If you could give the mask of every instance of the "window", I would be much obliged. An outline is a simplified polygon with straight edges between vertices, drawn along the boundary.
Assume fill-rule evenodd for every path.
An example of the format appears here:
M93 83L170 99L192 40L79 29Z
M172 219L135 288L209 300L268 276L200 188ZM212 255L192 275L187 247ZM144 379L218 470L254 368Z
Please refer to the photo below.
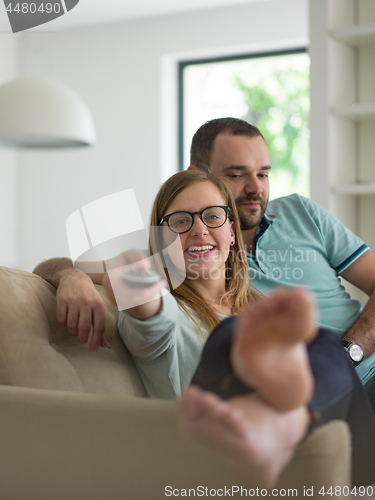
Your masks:
M302 195L309 196L309 108L310 104L309 91L309 57L303 48L286 52L259 54L217 59L181 62L179 66L179 93L180 105L179 142L180 168L185 169L189 164L189 151L192 137L197 128L206 121L215 118L230 116L241 118L258 127L264 136L270 151L271 163L271 199L297 192Z

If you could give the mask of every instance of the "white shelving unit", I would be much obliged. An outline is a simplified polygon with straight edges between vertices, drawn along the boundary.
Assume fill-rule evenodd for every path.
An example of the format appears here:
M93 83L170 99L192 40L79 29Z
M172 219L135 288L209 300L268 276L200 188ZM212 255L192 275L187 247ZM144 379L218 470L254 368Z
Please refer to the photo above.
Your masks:
M375 23L373 24L357 25L342 29L336 30L331 31L330 36L334 38L339 41L347 44L354 47L362 47L375 44ZM345 8L345 0L342 3L342 7Z
M324 206L364 240L371 247L375 250L375 229L374 225L375 207L375 0L310 0L311 105L310 127L311 131L311 197Z
M364 103L360 104L355 104L334 108L330 111L336 116L349 119L350 120L363 121L368 119L373 120L375 117L375 103Z
M341 184L343 185L338 184L332 186L332 190L335 194L342 195L361 195L359 196L368 195L375 195L375 183L361 183L357 183L347 184Z

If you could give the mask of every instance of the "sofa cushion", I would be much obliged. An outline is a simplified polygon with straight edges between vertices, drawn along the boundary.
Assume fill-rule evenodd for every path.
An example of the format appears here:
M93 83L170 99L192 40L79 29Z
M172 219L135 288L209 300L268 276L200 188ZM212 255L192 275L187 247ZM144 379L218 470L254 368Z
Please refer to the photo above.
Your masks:
M117 309L112 306L105 297L103 287L97 287L105 301L106 317L106 337L109 343L109 348L102 348L94 356L88 352L88 346L80 344L76 337L71 336L65 327L58 324L56 320L56 307L55 288L40 277L27 272L0 267L0 384L11 385L34 388L96 393L126 396L146 396L146 391L131 357L121 340L117 328Z

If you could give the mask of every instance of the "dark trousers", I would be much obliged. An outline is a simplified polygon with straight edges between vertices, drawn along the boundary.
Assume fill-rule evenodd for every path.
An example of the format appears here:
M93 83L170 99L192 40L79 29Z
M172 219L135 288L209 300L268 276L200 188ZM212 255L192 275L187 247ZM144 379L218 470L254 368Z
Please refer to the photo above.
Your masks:
M370 404L364 389L337 336L328 330L320 329L316 338L308 347L308 353L315 384L314 392L308 406L312 416L312 428L335 419L345 420L349 424L352 438L352 483L357 486L375 483L375 418ZM214 393L223 399L244 395L252 391L236 378L231 368L229 356L236 317L232 316L221 322L214 330L210 336L203 350L201 360L193 377L192 383Z

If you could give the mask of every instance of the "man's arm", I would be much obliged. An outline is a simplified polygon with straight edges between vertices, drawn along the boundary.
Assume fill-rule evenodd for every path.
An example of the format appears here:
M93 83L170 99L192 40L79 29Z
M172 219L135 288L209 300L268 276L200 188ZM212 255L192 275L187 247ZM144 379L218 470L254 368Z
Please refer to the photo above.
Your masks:
M105 326L105 313L103 300L93 284L103 284L105 276L105 273L96 273L86 274L74 268L71 260L66 258L55 258L43 262L36 267L33 272L43 278L57 288L56 298L57 302L57 321L64 326L66 326L71 334L78 337L79 342L86 343L92 326L93 332L89 348L89 351L93 353L97 351L99 346L105 347L107 343L104 336Z
M368 252L346 272L341 276L346 280L367 294L369 299L361 315L358 319L342 338L348 341L352 341L357 343L363 348L365 358L375 351L375 254L372 252Z

